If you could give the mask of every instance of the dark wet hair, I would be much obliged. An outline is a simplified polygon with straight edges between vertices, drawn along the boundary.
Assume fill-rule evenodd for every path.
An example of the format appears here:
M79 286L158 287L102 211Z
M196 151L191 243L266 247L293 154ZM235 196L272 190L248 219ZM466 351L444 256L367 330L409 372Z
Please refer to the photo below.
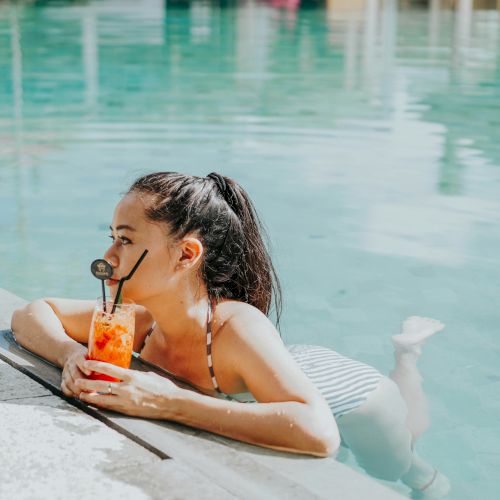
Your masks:
M282 308L281 289L264 237L268 243L268 238L249 196L241 186L231 178L214 173L206 177L200 177L172 172L159 172L146 175L137 179L129 189L128 193L145 193L153 197L146 207L146 216L152 221L166 223L173 237L180 239L190 233L195 233L203 243L205 251L200 271L211 299L218 301L224 298L239 300L251 304L268 316L273 306L278 326Z

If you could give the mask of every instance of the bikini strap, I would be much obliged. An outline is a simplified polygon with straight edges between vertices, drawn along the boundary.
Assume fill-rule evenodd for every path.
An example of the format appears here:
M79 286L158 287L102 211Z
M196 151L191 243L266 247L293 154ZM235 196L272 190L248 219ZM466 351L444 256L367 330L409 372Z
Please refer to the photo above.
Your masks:
M207 353L208 365L211 378L215 391L219 393L223 394L218 385L215 375L213 364L211 351L212 341L212 319L213 315L212 308L212 303L209 299L208 305L207 318L207 339L206 343L207 347Z
M153 323L149 330L148 331L146 335L146 337L149 337L156 327L157 325L156 321L153 321Z
M141 348L139 352L142 352L142 350L145 346L145 345L151 334L154 330L156 326L156 320L155 322L154 320L152 325L149 329L144 338L144 340Z

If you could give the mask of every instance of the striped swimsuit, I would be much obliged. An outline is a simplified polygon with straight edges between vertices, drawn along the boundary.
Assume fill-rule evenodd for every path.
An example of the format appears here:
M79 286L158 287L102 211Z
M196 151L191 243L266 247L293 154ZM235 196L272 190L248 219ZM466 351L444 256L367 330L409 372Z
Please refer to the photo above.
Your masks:
M319 390L327 402L333 414L337 418L348 413L361 405L372 391L376 389L383 375L374 368L361 362L347 358L328 348L314 345L290 345L286 347L301 369ZM206 340L208 368L215 391L225 399L247 403L257 402L250 392L229 395L222 392L219 387L215 374L211 355L212 337L212 316L211 308L209 308L207 323L207 331ZM150 335L156 325L154 324L147 333L146 338Z
M346 414L361 405L372 391L376 389L383 375L374 368L361 362L347 358L328 348L314 345L290 345L286 347L302 370L319 390L328 403L333 413L336 418Z

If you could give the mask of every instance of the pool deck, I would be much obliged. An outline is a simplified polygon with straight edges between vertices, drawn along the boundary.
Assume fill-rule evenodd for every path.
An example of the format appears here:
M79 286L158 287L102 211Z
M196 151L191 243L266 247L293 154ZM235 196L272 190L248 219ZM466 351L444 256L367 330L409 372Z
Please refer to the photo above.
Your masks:
M1 449L9 451L0 468L0 498L93 498L125 499L160 498L281 498L294 499L325 498L387 500L406 498L401 494L331 458L318 458L278 452L250 445L178 424L135 418L97 409L78 400L64 397L59 390L61 370L19 347L9 331L12 312L27 302L0 288L0 428Z

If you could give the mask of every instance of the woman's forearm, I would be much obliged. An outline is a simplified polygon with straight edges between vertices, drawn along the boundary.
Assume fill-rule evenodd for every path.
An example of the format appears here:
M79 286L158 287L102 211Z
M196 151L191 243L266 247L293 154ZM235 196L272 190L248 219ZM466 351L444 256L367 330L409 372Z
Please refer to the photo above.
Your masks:
M37 354L62 368L68 355L77 350L87 350L84 346L71 338L66 334L61 322L48 303L43 300L36 300L25 307L14 312L11 323L11 327L18 343L27 349Z
M338 428L330 412L327 417L319 416L312 406L297 402L242 403L214 398L190 391L180 390L178 398L165 404L164 418L219 434L234 439L265 447L291 452L308 454L324 457L335 454L340 444ZM321 416L325 413L320 411Z

